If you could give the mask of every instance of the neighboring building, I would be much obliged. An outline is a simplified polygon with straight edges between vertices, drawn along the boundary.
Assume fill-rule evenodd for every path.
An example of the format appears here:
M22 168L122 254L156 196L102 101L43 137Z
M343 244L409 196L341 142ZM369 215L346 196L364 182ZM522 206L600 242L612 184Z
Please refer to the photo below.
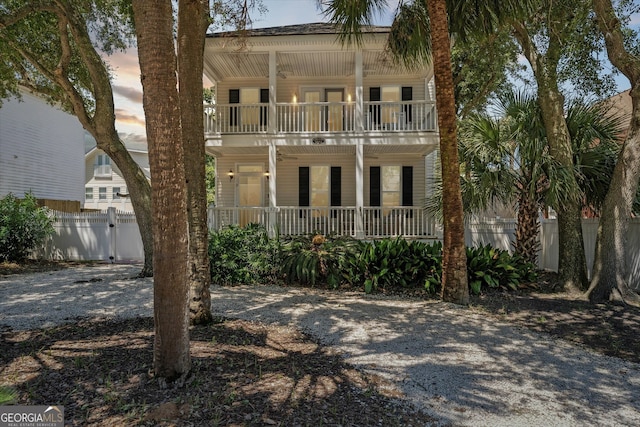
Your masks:
M204 65L205 74L216 86L216 104L208 107L205 115L206 147L208 153L216 157L216 206L210 219L213 227L254 222L267 224L272 233L291 234L313 232L346 234L361 238L370 238L397 235L426 238L435 236L434 221L423 214L423 205L433 173L434 153L439 144L432 67L411 70L396 65L384 54L389 27L367 27L361 48L341 46L334 25L324 23L250 30L240 47L231 33L211 34L206 41Z
M133 210L126 183L119 169L104 152L93 145L85 155L85 173L84 210L104 210L114 206L118 211L133 212ZM146 176L150 179L148 152L145 144L137 144L125 143L127 149L134 160L142 169Z
M0 198L10 193L20 197L31 191L40 202L54 209L77 211L84 198L83 182L84 172L84 131L77 118L49 104L40 98L23 90L21 100L13 98L4 100L0 109Z

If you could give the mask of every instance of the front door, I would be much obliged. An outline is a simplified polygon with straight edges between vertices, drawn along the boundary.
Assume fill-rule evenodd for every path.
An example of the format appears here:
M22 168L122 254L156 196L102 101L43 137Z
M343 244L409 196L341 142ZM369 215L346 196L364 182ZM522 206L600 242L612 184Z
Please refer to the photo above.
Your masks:
M311 132L320 130L321 118L322 110L320 105L313 105L321 102L319 90L307 90L304 92L305 114L305 130Z
M264 207L264 172L263 165L259 164L246 164L244 165L238 165L238 171L237 175L238 183L238 191L237 198L239 211L238 224L244 226L250 223L261 223L262 209L256 209Z

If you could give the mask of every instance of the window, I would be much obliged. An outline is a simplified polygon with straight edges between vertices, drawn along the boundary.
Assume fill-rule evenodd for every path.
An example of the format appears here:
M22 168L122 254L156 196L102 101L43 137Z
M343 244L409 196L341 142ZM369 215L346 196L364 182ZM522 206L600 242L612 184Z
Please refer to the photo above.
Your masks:
M98 154L96 157L96 161L94 165L94 177L110 178L112 173L111 164L111 159L105 154Z
M105 187L99 187L99 200L106 200L107 198L107 188Z
M401 166L381 166L381 180L382 206L386 207L399 206L401 205L401 193L402 189L401 184Z
M382 86L381 89L381 101L392 103L394 104L388 105L383 104L382 111L382 124L395 124L397 120L400 109L400 86Z
M311 173L310 179L311 199L311 206L329 206L329 166L312 166L310 171Z
M113 187L112 190L112 199L114 200L118 200L121 198L119 194L120 192L121 194L121 188L119 187Z
M89 201L93 200L93 188L91 187L86 187L85 190L85 200Z

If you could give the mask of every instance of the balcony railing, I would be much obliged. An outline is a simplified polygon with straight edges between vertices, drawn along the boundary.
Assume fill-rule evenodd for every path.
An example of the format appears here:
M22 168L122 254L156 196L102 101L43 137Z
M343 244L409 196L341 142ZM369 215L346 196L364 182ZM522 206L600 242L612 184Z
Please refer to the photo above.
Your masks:
M314 133L355 132L360 127L355 115L355 102L343 102L335 103L321 102L319 103L277 103L276 108L276 124L278 133ZM437 131L437 125L434 102L428 101L404 101L402 102L365 102L361 126L364 131L389 131L393 132L414 131ZM205 106L205 132L216 134L247 134L264 133L268 131L269 119L268 104L222 104Z
M436 237L437 232L435 221L424 213L423 208L413 207L367 207L360 209L353 207L279 207L275 208L251 207L214 207L209 209L209 228L213 230L219 230L230 225L244 226L250 223L258 223L268 228L272 225L280 235L301 235L313 233L330 234L368 238L380 238L398 236L427 239ZM362 229L358 230L358 223L361 218Z

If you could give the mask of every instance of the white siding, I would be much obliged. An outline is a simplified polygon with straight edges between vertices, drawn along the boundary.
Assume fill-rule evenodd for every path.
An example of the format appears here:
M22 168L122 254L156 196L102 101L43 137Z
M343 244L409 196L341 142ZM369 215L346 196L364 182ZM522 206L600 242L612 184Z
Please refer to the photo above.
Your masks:
M285 160L277 162L277 206L298 206L298 168L302 166L324 165L341 167L342 206L355 206L356 202L355 173L355 155L297 155L285 156ZM389 165L413 166L413 204L417 207L423 206L425 190L425 162L423 156L407 155L384 155L377 159L365 158L364 167L364 196L365 206L369 206L369 167ZM225 156L217 158L218 172L216 205L222 207L235 207L235 195L237 179L230 180L227 173L231 168L235 173L237 164L250 163L263 163L266 171L268 165L267 156Z
M103 150L94 150L85 158L85 188L93 188L93 200L83 200L85 209L97 209L103 211L111 207L115 207L118 211L133 212L133 208L131 204L130 198L126 198L114 199L114 188L120 188L120 193L128 193L129 190L120 170L113 161L111 162L112 172L111 177L94 177L94 167L97 155L104 154ZM147 153L139 152L130 152L132 157L144 170L149 171L148 158ZM107 199L99 200L99 189L102 187L106 188Z
M77 118L53 107L37 97L24 93L21 102L15 99L4 100L0 112L0 197L12 192L19 197L30 190L39 199L84 201L84 132Z

